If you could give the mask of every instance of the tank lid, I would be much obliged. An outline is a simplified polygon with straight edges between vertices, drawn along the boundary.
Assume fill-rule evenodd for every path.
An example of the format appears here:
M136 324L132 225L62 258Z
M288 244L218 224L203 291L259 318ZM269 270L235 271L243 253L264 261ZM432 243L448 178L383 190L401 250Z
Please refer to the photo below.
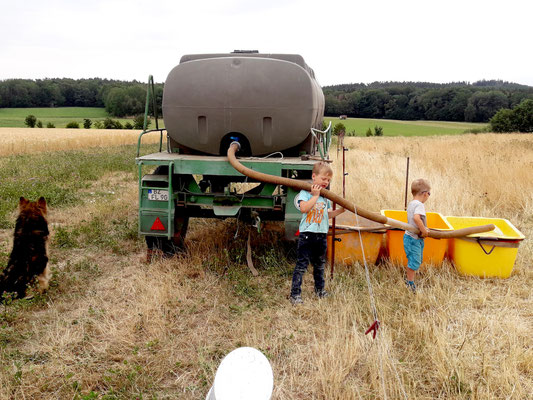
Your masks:
M235 50L231 53L236 54L241 54L245 53L246 54L255 53L259 53L259 51L257 50Z

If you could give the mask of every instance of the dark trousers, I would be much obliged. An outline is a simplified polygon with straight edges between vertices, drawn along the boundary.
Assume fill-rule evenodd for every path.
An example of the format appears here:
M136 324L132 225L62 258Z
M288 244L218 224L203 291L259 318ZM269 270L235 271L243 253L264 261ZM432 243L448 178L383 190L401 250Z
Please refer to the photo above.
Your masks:
M326 259L326 251L327 247L326 234L322 233L302 232L299 236L297 252L298 254L297 262L293 273L291 291L291 297L301 295L301 288L303 276L310 262L313 266L313 272L315 288L315 292L319 292L323 290L325 286L324 272Z

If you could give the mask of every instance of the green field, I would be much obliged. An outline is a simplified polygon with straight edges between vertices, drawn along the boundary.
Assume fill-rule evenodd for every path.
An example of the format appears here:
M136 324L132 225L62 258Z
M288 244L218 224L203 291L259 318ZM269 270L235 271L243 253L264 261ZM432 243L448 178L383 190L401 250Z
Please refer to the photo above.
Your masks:
M332 122L332 126L340 122L344 124L346 128L346 136L365 136L369 127L374 132L375 126L382 126L384 136L420 136L443 135L452 135L461 134L474 129L478 130L485 128L488 124L480 123L452 122L436 121L407 121L391 120L373 119L351 118L344 120L340 120L339 118L325 117L326 123Z
M84 120L87 118L93 122L102 121L106 118L110 117L104 108L88 107L60 107L58 108L0 108L0 127L26 127L25 123L25 118L29 115L33 115L42 122L44 127L50 122L57 128L65 128L68 123L74 121L78 122L82 129ZM118 120L124 125L127 121L132 122L132 118L117 118L111 117L113 119Z
M332 121L333 126L341 121L346 126L346 134L350 136L365 136L367 129L371 128L373 132L375 126L381 126L385 136L418 136L441 135L452 135L461 134L473 129L483 129L487 125L482 123L451 122L433 121L407 121L351 118L344 120L339 120L339 118L325 117L326 124ZM104 108L78 107L62 107L60 108L6 108L0 109L0 127L25 127L24 123L26 116L32 114L46 126L50 121L57 128L64 128L70 121L77 121L82 128L85 117L93 122L102 121L109 116ZM117 118L123 124L133 119ZM159 120L159 126L164 127L163 121ZM156 124L151 124L152 129Z

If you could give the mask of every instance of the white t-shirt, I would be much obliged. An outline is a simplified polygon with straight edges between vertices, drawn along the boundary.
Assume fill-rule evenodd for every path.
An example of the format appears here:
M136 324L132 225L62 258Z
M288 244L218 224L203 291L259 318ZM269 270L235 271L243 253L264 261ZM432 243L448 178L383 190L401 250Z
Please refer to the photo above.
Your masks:
M417 214L420 215L422 221L425 227L427 228L425 207L423 203L418 200L412 200L409 204L407 208L407 212L408 224L418 228L414 220L414 216ZM420 238L417 234L407 231L404 233L416 239Z

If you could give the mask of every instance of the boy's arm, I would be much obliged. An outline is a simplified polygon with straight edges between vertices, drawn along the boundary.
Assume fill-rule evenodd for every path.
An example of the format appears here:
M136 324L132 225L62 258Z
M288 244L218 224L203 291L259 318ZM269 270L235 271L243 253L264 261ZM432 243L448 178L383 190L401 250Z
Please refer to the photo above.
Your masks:
M343 207L341 207L334 210L328 210L328 216L329 218L333 218L346 211L345 210Z
M319 197L321 187L318 185L313 185L311 189L311 193L312 197L309 200L305 201L299 201L300 210L303 214L307 213L312 210L316 203Z
M414 217L414 221L416 225L420 231L420 237L422 237L424 238L428 236L429 232L429 230L425 227L420 215L421 214L415 214Z

